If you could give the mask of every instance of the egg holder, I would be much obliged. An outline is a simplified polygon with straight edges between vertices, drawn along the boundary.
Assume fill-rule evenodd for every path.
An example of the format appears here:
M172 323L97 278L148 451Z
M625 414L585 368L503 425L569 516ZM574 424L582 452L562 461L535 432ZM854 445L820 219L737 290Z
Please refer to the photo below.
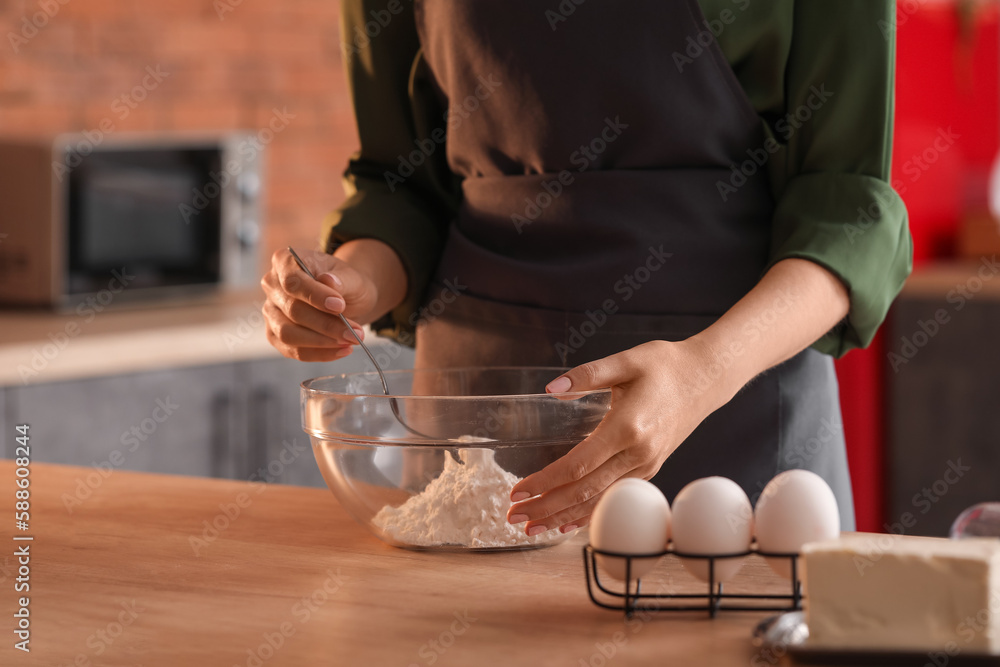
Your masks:
M598 549L589 544L582 548L588 593L591 601L600 608L624 612L627 619L637 611L708 611L710 618L715 618L718 611L768 611L779 612L800 610L803 597L801 582L798 576L798 553L765 552L757 549L755 541L748 550L736 553L714 555L683 552L676 551L670 544L666 550L656 554L640 555L628 554ZM715 560L740 558L756 554L760 557L789 559L791 569L790 594L732 594L723 592L723 583L715 581ZM664 557L673 557L708 561L707 593L674 593L662 594L641 593L641 578L635 578L635 591L631 591L631 570L633 560L658 559ZM624 592L610 590L600 581L596 559L598 555L625 559L625 582ZM767 605L727 605L724 600L771 600L775 603ZM611 597L621 600L621 604L612 604L599 600L595 592L595 585L597 590ZM703 600L704 604L682 604L690 600ZM639 605L642 600L654 601L658 604ZM660 601L681 601L681 603L662 605ZM779 605L777 601L786 601L786 605Z

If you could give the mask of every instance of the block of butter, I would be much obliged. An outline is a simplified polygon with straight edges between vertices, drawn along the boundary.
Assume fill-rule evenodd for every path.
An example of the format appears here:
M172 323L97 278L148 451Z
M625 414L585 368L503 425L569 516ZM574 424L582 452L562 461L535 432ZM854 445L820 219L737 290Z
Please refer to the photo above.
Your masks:
M910 651L938 651L953 655L959 652L980 653L1000 653L1000 540L981 538L963 540L872 534L846 534L837 539L807 544L802 549L804 601L810 648L875 649Z

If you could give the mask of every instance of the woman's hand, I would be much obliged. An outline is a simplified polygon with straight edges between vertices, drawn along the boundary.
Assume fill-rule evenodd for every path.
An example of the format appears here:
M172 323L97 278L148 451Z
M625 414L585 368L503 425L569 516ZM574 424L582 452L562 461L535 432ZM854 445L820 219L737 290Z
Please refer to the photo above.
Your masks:
M653 341L578 367L552 381L546 388L551 393L589 390L610 387L612 391L612 408L593 433L563 457L512 487L511 500L515 502L507 514L511 524L527 522L526 533L532 535L559 527L565 532L587 524L600 494L614 482L623 477L651 478L667 458L708 415L730 399L735 392L727 393L723 382L706 389L697 387L694 380L712 357L695 338L680 342Z
M286 248L273 253L271 270L260 281L266 297L262 310L267 326L266 334L269 342L285 356L302 361L332 361L349 355L356 340L338 316L343 313L359 337L363 336L362 325L375 320L400 302L406 290L406 280L402 265L393 250L381 242L370 239L362 239L345 244L333 255L317 251L297 251L318 280L313 280L300 268Z
M612 407L596 430L562 458L513 486L508 520L513 524L526 523L528 535L559 527L565 531L587 524L600 493L621 477L651 478L663 463L704 418L729 401L747 381L805 349L849 315L850 299L846 285L829 270L809 260L793 258L776 262L755 287L711 326L683 342L654 341L576 368L547 385L549 393L612 387ZM696 378L708 376L714 380L705 386L697 385Z

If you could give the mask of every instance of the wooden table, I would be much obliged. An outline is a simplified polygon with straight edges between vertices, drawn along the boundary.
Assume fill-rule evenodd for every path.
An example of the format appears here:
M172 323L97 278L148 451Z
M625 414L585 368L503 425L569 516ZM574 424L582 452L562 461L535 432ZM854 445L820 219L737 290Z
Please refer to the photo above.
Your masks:
M525 665L774 665L750 645L750 632L764 612L724 612L713 621L704 613L662 613L625 622L622 614L593 607L586 595L581 554L585 534L548 550L487 554L413 552L385 546L352 520L326 490L114 471L80 504L65 505L79 484L97 480L95 469L33 464L31 517L30 534L31 654L14 650L10 626L18 594L13 593L14 561L12 512L3 512L8 544L0 554L0 612L3 618L1 665L132 665L145 667L317 665ZM764 563L753 557L739 577L743 590L785 589ZM684 587L690 581L679 567L664 564L643 583L647 590L666 585ZM12 461L0 461L0 498L12 510L14 469ZM214 521L223 528L217 535L202 533Z

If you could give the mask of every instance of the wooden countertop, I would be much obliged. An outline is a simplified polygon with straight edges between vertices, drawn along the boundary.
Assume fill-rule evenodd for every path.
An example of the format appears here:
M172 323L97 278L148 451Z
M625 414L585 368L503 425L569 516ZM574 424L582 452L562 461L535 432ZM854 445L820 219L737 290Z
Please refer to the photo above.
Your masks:
M264 295L257 288L243 291L225 291L181 303L165 301L137 304L114 304L100 311L91 307L63 314L40 309L0 308L0 386L12 386L164 368L203 365L258 358L276 358L280 356L266 341L260 309ZM940 299L961 288L964 299L1000 300L1000 269L990 256L983 259L930 264L919 267L907 281L902 294L907 297ZM393 344L374 336L368 337L373 345Z
M112 375L164 368L205 365L260 358L279 358L280 354L267 342L261 312L263 293L257 290L220 292L190 301L115 305L99 312L89 307L79 311L60 313L39 309L0 309L0 386L14 386L87 377ZM371 345L393 344L373 336L368 336Z
M0 664L169 666L384 665L566 665L772 665L752 648L749 633L765 612L723 612L713 621L705 613L671 612L625 621L620 613L596 608L587 598L580 550L587 537L579 534L565 544L537 551L491 554L413 552L385 546L347 516L327 490L114 471L104 480L93 469L32 463L31 508L31 547L31 657L14 650L9 629L0 649ZM758 558L751 558L732 589L785 591L780 581ZM7 580L0 589L0 612L10 625L15 603L10 545L0 558ZM688 578L678 566L663 564L643 581L646 591L661 585L687 586ZM195 548L191 544L213 519L223 525L224 507L250 501L216 538ZM0 460L0 494L11 507L14 495L14 465ZM96 489L70 512L64 503L87 478ZM8 534L16 532L8 515Z
M926 264L916 268L906 282L901 293L906 297L921 297L937 299L946 298L950 295L955 299L970 300L989 300L994 301L1000 298L1000 256L991 255L975 260L970 259Z
M22 385L92 376L113 375L157 368L211 364L257 357L280 356L266 341L260 312L263 296L259 289L208 295L189 302L159 302L139 304L112 304L99 312L90 307L64 313L41 309L0 309L0 385Z

